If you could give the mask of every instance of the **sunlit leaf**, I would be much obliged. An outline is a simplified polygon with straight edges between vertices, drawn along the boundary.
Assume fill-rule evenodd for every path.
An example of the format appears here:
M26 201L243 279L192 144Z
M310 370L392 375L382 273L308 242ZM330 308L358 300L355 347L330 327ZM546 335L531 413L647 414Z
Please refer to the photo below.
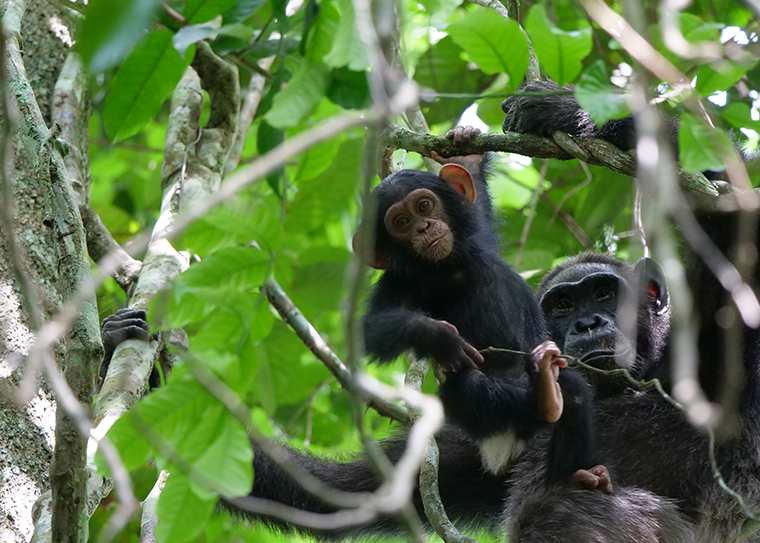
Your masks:
M741 64L723 60L719 63L707 64L700 66L696 74L697 78L695 90L702 96L706 97L718 91L725 90L731 87L743 77L745 73L756 65L757 61L747 64Z
M725 167L722 157L734 152L733 147L725 132L710 126L702 120L691 114L684 113L681 117L681 122L678 134L679 152L679 159L684 169L691 172L711 170L716 171L723 171Z
M760 133L760 120L752 120L752 115L750 107L747 103L741 102L733 102L721 110L720 114L722 119L729 123L737 129L746 128L750 128Z
M510 19L505 19L492 10L486 9L477 9L451 24L447 28L449 35L470 57L483 71L490 74L499 73L507 73L510 77L510 87L515 88L523 78L528 65L528 51L527 42L517 23Z
M592 51L592 31L588 26L579 30L569 31L562 30L553 24L547 16L544 6L536 4L531 8L525 22L525 29L530 38L541 68L554 80L559 84L563 85L575 79L580 73L582 69L582 60Z
M271 108L263 118L273 127L282 129L295 126L312 113L325 95L331 80L330 72L325 65L317 61L304 61L298 70L288 83L287 87L278 93L275 97Z
M105 128L111 141L119 141L135 134L149 122L158 112L165 100L170 96L181 77L187 65L175 49L172 42L173 34L167 30L158 30L150 33L133 51L120 67L112 83L112 90L106 98L103 115Z
M157 513L161 520L156 527L156 536L160 542L181 542L188 541L199 534L211 516L215 506L216 499L207 495L200 495L188 476L179 471L172 471L159 498Z
M93 73L99 73L122 60L130 51L143 34L143 30L148 27L153 16L160 4L160 0L120 0L116 2L109 0L93 0L88 3L85 19L77 36L76 48Z
M333 68L347 67L351 71L362 72L368 68L369 64L364 45L357 33L353 6L351 0L338 0L341 12L341 16L330 52L324 57L324 61L327 66Z
M609 84L609 78L603 61L599 60L593 63L581 76L575 90L575 96L580 106L590 114L598 127L610 120L624 118L630 114L630 110L627 104L626 97L620 89Z

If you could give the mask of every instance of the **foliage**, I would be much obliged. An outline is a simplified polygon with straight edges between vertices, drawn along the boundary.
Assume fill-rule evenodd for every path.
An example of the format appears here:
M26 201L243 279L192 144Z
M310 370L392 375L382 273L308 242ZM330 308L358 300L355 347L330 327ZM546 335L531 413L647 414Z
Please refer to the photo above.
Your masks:
M274 277L337 354L345 354L345 285L357 212L357 186L362 177L367 130L357 127L313 147L279 171L201 218L173 244L198 259L151 308L150 321L155 330L183 326L190 337L190 356L161 388L152 392L108 433L133 475L140 500L150 488L155 467L172 472L159 504L161 542L299 540L240 525L213 510L218 494L244 494L252 483L250 448L243 424L198 380L199 368L216 376L245 403L258 431L317 453L359 449L360 443L347 394L269 306L259 289L267 278ZM161 200L159 170L171 91L194 54L193 41L207 37L216 52L237 65L243 89L258 71L266 74L264 95L245 140L242 161L247 162L321 121L347 109L363 109L372 102L365 75L369 66L350 0L309 0L292 13L281 0L185 0L170 3L184 22L154 9L157 3L140 0L118 2L119 10L102 8L110 1L91 1L78 42L93 71L94 114L91 123L92 205L120 243L153 227ZM500 218L504 257L533 281L563 257L588 249L613 252L624 258L635 258L642 252L632 235L632 180L600 167L588 167L576 161L546 163L511 155L495 157L492 187ZM501 100L516 89L528 66L528 44L518 25L485 8L456 0L400 2L402 58L406 70L431 99L420 105L433 133L440 134L457 125L463 112L474 103L479 119L467 114L462 122L480 122L491 131L501 131ZM577 98L599 123L627 112L621 89L614 89L607 74L623 85L633 61L617 42L589 20L578 3L562 0L523 9L524 25L545 74L563 83L578 83ZM755 142L760 125L755 107L760 78L755 62L707 62L675 56L661 41L658 20L650 20L653 45L695 81L695 94L716 102L703 102L719 127L711 128L674 102L669 105L684 116L678 139L686 170L718 169L721 164L719 149L729 145L724 129L745 130ZM748 9L734 1L719 3L696 2L679 18L687 40L717 43L721 32L729 27L756 50L758 29ZM125 299L111 282L99 291L101 315L111 314ZM363 423L377 438L388 435L395 427L370 410ZM403 363L369 371L387 382L399 382L405 367ZM91 533L96 537L110 513L103 505L91 521ZM407 168L421 168L421 158L398 151L393 157ZM119 535L121 541L137 541L135 526ZM271 69L256 69L257 62L274 55ZM429 377L425 389L433 392L435 385ZM752 182L757 183L756 166L751 166ZM669 90L661 86L651 89L653 94ZM621 13L623 1L612 4Z

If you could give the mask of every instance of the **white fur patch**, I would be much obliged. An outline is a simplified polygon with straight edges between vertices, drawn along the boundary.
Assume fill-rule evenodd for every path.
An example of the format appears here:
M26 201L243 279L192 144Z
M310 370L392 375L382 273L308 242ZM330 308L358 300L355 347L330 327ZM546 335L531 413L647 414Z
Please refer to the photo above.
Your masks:
M518 438L514 431L509 431L494 435L482 440L478 443L482 462L485 469L490 472L496 475L502 473L512 465L512 461L520 455L525 449L525 441Z

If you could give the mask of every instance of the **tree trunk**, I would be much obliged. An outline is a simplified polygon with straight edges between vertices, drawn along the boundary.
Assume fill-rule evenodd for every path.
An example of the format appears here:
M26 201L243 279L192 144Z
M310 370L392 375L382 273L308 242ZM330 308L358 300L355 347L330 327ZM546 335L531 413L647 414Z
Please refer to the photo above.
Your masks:
M39 495L49 487L49 470L54 438L55 405L47 388L33 383L31 401L19 407L12 403L29 368L23 363L32 343L33 318L22 295L7 232L0 235L0 376L9 387L0 396L0 522L0 542L25 542L30 540L33 531L32 508ZM15 236L19 259L25 263L22 273L36 289L38 298L42 301L39 315L44 321L60 306L62 295L58 288L59 268L57 244L43 205L49 196L41 185L30 157L38 151L28 148L32 142L25 138L13 137L10 151L7 180L13 192ZM44 119L49 124L53 89L71 43L70 22L64 13L43 1L35 0L30 3L22 22L24 63ZM63 360L63 348L59 347L55 354L59 365ZM8 16L8 2L2 2L2 16Z

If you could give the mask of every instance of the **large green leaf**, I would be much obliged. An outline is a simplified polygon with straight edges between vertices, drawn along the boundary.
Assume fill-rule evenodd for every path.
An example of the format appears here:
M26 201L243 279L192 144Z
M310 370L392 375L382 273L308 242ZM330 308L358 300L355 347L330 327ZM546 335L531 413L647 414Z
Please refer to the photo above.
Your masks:
M559 84L563 85L575 79L580 73L582 69L582 60L592 51L592 34L590 26L572 31L564 31L555 26L548 18L544 6L536 4L530 9L525 24L525 29L529 36L542 70Z
M187 65L175 49L172 42L173 34L167 30L158 30L150 33L135 49L120 67L112 83L112 89L105 101L103 116L105 129L110 139L115 142L134 135L148 123L158 112L165 100L170 96L180 79Z
M325 95L331 81L331 77L328 68L320 61L305 60L301 65L286 87L275 96L271 108L263 118L273 127L282 129L296 126L311 114Z
M476 94L481 92L487 84L489 77L479 70L474 69L462 58L463 54L462 49L454 43L451 37L446 37L430 47L417 63L413 79L424 88L429 88L437 93L458 94ZM427 121L431 125L443 122L453 122L472 102L472 98L460 98L446 97L424 102L420 104Z
M327 66L333 68L346 67L351 70L360 72L366 70L369 66L364 44L359 37L355 25L355 16L351 0L338 0L341 11L341 15L330 52L324 57L324 61Z
M336 158L325 172L315 178L305 179L299 185L299 191L289 208L285 223L285 230L292 233L300 231L307 232L316 229L323 229L326 223L337 218L341 212L347 210L361 175L364 141L350 140L342 144ZM329 190L324 189L329 186Z
M261 286L266 276L266 272L269 262L269 255L260 249L250 246L225 248L205 258L199 263L192 266L177 278L174 289L177 296L181 296L185 292L207 287L227 287L241 290Z
M142 35L144 29L148 27L153 15L160 4L160 0L120 0L116 2L109 0L93 0L88 3L85 19L77 36L76 48L93 73L99 73L122 60Z
M708 64L701 65L697 71L696 91L703 97L709 96L715 92L728 89L741 79L747 71L756 65L757 61L750 63L738 63L722 60L718 63Z
M679 159L684 169L691 172L711 170L716 171L723 171L725 167L722 157L734 152L732 144L725 132L709 125L705 122L692 114L684 113L681 117L681 122L678 134L679 152Z
M231 9L235 6L235 0L187 0L185 4L184 13L185 18L189 24L198 24L208 21L221 14Z
M173 471L168 478L159 499L157 513L161 520L156 527L156 535L159 543L182 543L190 540L199 534L210 518L215 506L216 498L198 490L197 486L193 484L189 477L181 472Z
M621 89L613 86L609 83L609 78L603 60L598 60L591 65L582 75L575 89L575 96L580 106L590 114L599 127L612 119L620 119L630 115L630 110L627 104L626 98Z
M507 73L510 78L510 85L513 89L523 80L528 64L528 49L527 42L517 23L510 19L505 19L492 10L486 9L478 9L449 25L447 31L451 37L486 74Z
M760 133L760 121L753 120L749 104L742 102L734 102L721 110L720 115L722 119L729 123L737 129L746 128L750 128Z

